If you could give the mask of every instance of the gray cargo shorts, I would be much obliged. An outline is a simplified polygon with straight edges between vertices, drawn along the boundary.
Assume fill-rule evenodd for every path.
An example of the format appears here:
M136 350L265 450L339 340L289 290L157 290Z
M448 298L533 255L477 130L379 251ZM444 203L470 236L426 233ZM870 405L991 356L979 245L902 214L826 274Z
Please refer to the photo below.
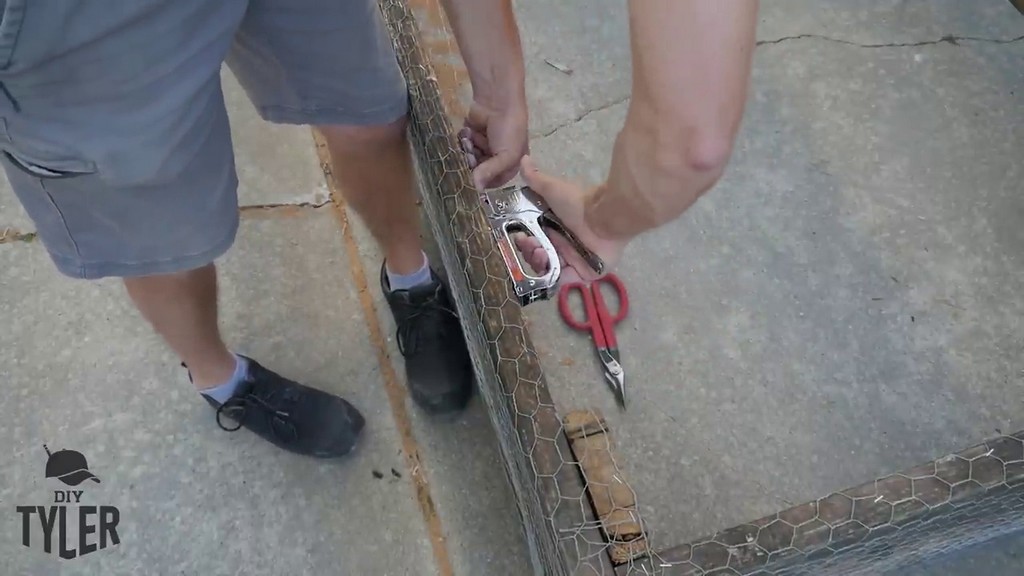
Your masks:
M406 88L376 0L2 0L0 41L0 159L13 189L37 228L38 235L61 273L79 278L165 274L201 267L225 253L234 241L239 221L234 156L220 80L221 64L226 62L263 118L271 122L316 125L381 125L400 119L407 111Z

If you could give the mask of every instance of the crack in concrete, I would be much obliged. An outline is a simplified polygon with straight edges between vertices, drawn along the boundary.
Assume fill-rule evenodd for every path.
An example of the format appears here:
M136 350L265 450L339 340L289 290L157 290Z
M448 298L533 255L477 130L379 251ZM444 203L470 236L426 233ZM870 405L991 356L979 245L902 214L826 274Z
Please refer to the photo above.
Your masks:
M572 120L559 124L543 133L531 135L531 139L543 139L552 135L562 129L580 122L591 114L609 109L619 104L626 102L630 97L629 93L612 101L595 107L589 108L576 116Z
M881 48L914 47L949 44L959 47L961 42L968 41L998 44L1010 44L1024 40L1024 35L1009 39L987 38L969 36L945 35L938 39L913 42L868 44L841 39L818 34L801 34L769 40L763 40L757 41L756 46L773 45L796 40L809 39L814 39L862 48Z
M945 44L960 46L962 42L978 42L996 44L1010 44L1024 41L1024 35L1006 39L963 36L949 34L937 39L913 42L866 44L818 34L800 34L773 39L756 41L756 46L775 45L797 40L810 39L818 40L856 47L873 49L882 48L917 47ZM627 94L608 103L587 109L572 119L562 123L542 133L535 133L530 135L531 139L544 139L567 127L578 123L593 113L600 112L627 101L631 95Z

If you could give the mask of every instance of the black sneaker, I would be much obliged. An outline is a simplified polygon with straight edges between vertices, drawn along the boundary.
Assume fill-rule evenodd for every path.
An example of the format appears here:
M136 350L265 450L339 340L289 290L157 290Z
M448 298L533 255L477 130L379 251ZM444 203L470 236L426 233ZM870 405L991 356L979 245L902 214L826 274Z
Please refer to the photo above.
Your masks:
M431 270L431 283L406 290L390 290L385 268L382 264L381 273L381 285L397 325L398 346L405 360L407 382L412 397L419 406L432 413L454 412L464 409L472 395L473 370L467 346L460 323L446 288L437 275Z
M277 446L294 453L321 458L341 457L352 451L365 423L363 415L344 399L290 380L262 366L250 358L244 357L249 362L247 379L241 383L233 396L222 404L204 395L205 399L217 409L216 416L218 426L227 431L235 431L244 427ZM225 420L233 420L233 425L226 425Z

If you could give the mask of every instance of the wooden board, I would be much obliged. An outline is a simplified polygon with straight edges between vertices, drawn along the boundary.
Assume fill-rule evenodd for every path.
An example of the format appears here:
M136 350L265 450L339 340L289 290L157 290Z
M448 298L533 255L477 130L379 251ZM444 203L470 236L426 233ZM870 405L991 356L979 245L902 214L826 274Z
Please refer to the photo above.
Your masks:
M889 574L916 563L967 548L1007 534L1024 531L1024 432L994 439L928 463L814 500L699 540L661 551L630 570L620 569L618 574L656 574L660 576L700 576L721 574L771 576L871 576Z
M595 410L579 410L568 413L563 420L565 432L582 477L590 503L602 529L603 534L609 545L609 551L612 562L617 565L632 561L647 554L647 540L637 507L635 491L631 487L625 474L616 464L613 455L612 436L604 418Z

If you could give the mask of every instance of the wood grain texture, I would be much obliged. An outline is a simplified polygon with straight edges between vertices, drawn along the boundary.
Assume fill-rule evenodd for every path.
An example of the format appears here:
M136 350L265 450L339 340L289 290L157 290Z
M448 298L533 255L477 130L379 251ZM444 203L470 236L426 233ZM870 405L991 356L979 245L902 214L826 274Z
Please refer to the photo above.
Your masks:
M565 432L583 478L591 505L601 524L605 537L609 541L612 561L618 565L647 554L647 543L636 502L636 495L622 471L616 466L612 452L612 436L604 418L594 410L578 410L568 413L564 419Z

